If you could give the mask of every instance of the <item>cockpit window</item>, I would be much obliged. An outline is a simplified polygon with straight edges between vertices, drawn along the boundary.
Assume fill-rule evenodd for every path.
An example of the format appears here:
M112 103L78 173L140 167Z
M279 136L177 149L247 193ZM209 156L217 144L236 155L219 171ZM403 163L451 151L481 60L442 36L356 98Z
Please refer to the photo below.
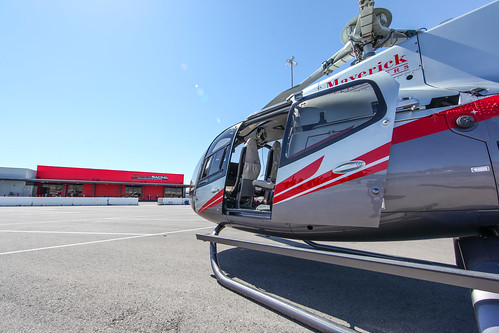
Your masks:
M202 180L210 177L210 181L214 180L214 178L209 176L211 176L216 174L221 177L225 174L219 171L223 171L228 161L229 149L235 133L237 129L237 126L233 126L225 131L216 138L212 143L208 149L203 163L201 173L199 179Z
M288 162L305 155L313 152L342 139L365 127L378 118L383 116L386 110L380 110L380 104L375 89L369 83L362 83L337 91L315 95L297 102L292 106L284 144L285 152L284 156Z
M228 145L227 145L220 149L218 150L205 159L205 162L202 175L201 174L201 179L213 174L223 169L224 163L227 157Z

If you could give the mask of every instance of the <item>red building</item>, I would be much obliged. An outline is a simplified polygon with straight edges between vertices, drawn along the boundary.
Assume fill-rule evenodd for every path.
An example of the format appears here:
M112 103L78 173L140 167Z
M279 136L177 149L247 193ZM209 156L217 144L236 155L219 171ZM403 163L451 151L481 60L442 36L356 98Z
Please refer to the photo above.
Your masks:
M42 166L38 165L36 175L36 183L38 183L37 195L42 196L60 196L64 197L68 196L91 197L137 197L141 200L146 201L155 201L159 198L166 197L185 197L184 175L180 174L128 171L76 168L48 166Z

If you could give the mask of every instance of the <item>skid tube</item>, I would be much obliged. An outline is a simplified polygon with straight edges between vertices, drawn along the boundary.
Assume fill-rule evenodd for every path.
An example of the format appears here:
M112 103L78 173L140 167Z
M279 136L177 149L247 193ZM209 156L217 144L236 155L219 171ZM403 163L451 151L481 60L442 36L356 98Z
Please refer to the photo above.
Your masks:
M231 290L281 313L297 321L322 332L347 333L354 333L356 331L321 317L306 310L298 307L288 302L279 299L269 294L238 282L225 275L219 267L217 255L217 238L204 239L207 235L197 234L197 239L201 240L210 241L210 256L212 269L218 281L225 287ZM224 227L222 224L218 224L210 237L217 237L220 232Z
M442 267L456 268L456 265L453 265L430 261L411 258L389 255L371 252L340 247L323 244L308 240L303 240L306 244L317 250L339 253L351 254L369 257L396 260L404 262L408 262L439 266Z
M221 237L218 235L225 226L219 223L211 235L196 234L197 239L210 242L210 253L212 269L218 281L225 287L244 296L279 312L297 321L322 332L347 332L351 333L356 331L321 317L306 310L261 291L236 281L226 276L219 267L217 255L217 243L270 253L331 264L377 272L422 280L472 289L477 289L494 293L499 293L499 274L463 270L456 266L440 264L433 262L400 257L393 257L382 255L377 256L371 253L360 251L353 254L342 251L338 252L333 251L329 246L326 251L267 244Z

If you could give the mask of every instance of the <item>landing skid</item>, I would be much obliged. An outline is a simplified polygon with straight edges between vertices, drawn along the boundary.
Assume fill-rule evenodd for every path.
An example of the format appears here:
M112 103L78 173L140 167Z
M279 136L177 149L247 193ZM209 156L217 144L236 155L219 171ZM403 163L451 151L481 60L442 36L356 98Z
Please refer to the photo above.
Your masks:
M276 298L269 294L238 282L225 275L220 269L217 256L217 243L287 256L321 262L354 268L417 279L472 289L478 289L494 293L499 293L499 274L463 270L451 265L446 265L407 258L396 257L349 249L337 248L308 241L312 247L327 247L328 251L266 244L228 238L218 236L224 226L219 223L211 235L196 234L197 240L210 241L211 266L216 277L223 286L277 311L310 327L325 332L356 332L351 329L321 317L287 302Z
M451 265L423 260L420 260L412 258L402 257L383 254L365 251L346 248L318 243L313 241L307 240L303 240L306 244L317 250L326 251L337 253L341 253L357 255L369 257L374 258L378 258L394 260L423 264L432 265L443 267L456 268L456 265Z
M216 243L246 247L241 245L231 244L219 240L230 240L229 239L216 237L225 226L218 224L211 236L207 235L197 234L197 239L201 240L210 241L210 253L212 269L218 281L225 287L277 311L310 327L324 332L354 333L355 331L316 315L304 309L302 309L292 304L276 298L269 294L238 282L225 275L219 267L217 255L217 247ZM231 240L238 243L240 242L236 240Z

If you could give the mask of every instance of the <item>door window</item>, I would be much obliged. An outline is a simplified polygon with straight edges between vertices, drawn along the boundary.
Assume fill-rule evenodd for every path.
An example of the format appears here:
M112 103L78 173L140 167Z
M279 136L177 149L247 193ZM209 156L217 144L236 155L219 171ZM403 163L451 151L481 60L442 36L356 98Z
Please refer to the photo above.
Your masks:
M380 103L374 86L367 83L358 84L333 92L328 91L316 94L296 102L291 108L284 145L284 164L289 163L303 156L307 155L344 138L380 119L386 113L386 107Z

